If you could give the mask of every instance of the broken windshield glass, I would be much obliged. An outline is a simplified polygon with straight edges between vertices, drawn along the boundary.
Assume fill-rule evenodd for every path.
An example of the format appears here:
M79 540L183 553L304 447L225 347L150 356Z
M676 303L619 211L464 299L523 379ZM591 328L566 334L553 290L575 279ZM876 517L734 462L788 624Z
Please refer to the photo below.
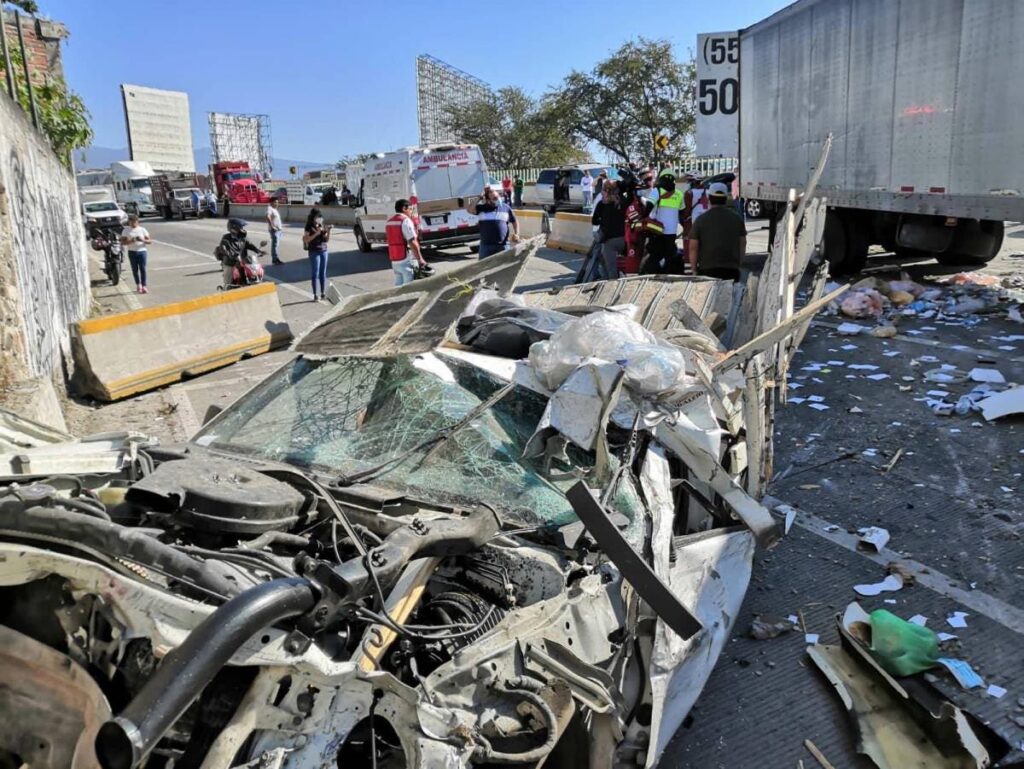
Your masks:
M472 365L440 361L432 356L381 358L344 357L326 360L299 359L277 373L201 432L195 441L201 445L294 464L348 477L403 456L374 476L373 483L407 494L458 506L486 501L505 516L525 524L562 524L576 519L564 493L576 478L554 480L542 474L540 465L521 456L540 419L547 401L543 396L518 386L444 441L420 445L456 425L507 383ZM622 483L610 505L631 519L641 503L630 483ZM593 456L572 446L567 454L575 470L590 469Z

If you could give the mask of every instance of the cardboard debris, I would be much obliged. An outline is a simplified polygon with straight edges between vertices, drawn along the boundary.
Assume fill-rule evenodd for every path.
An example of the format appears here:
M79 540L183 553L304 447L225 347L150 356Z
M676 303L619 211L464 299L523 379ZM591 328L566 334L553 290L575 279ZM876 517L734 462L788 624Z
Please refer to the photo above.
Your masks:
M984 418L988 421L1011 415L1024 413L1024 387L1017 387L989 396L978 402Z
M890 537L888 530L880 527L873 526L858 529L860 544L872 548L877 552L881 552L889 541Z

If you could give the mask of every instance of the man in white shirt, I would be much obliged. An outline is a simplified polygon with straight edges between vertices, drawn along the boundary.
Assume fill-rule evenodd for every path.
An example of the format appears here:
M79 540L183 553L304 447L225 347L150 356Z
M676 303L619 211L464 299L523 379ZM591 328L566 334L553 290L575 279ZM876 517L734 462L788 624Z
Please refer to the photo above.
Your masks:
M278 265L283 263L278 254L278 248L282 230L282 220L278 209L279 203L278 199L275 197L270 200L266 211L266 215L271 245L272 264Z
M584 211L589 211L593 205L594 188L593 184L594 180L590 173L589 169L586 169L580 181L582 193Z

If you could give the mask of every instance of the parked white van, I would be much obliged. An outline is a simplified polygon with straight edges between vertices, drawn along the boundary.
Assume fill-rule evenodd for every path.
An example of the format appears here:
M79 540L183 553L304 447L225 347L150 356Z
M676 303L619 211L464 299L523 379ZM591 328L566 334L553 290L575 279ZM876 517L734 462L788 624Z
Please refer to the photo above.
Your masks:
M482 153L478 146L466 144L441 144L422 147L411 147L380 155L367 161L363 170L364 202L358 211L354 232L360 251L369 252L374 243L386 243L386 221L395 214L394 205L398 199L408 199L413 207L413 217L417 219L421 246L425 248L440 248L477 243L479 239L478 218L464 210L465 199L479 195L490 180Z
M610 180L616 181L619 177L617 170L613 166L598 164L574 164L541 170L529 202L548 207L560 206L567 207L583 207L583 188L581 182L585 171L589 170L592 178L596 178L603 170Z
M153 201L150 179L155 173L150 163L146 161L119 161L111 164L110 168L117 202L124 211L141 215L158 213Z

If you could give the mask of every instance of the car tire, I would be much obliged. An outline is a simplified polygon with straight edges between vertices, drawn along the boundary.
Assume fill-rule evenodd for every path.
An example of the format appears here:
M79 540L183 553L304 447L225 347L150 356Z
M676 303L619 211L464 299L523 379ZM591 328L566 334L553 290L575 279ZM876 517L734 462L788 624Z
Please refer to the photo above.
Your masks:
M363 231L362 227L357 224L354 228L353 232L356 240L358 249L364 253L370 253L372 250L372 244L368 239Z
M744 208L747 217L753 219L761 218L764 214L764 208L760 200L754 199L749 199L745 201Z

